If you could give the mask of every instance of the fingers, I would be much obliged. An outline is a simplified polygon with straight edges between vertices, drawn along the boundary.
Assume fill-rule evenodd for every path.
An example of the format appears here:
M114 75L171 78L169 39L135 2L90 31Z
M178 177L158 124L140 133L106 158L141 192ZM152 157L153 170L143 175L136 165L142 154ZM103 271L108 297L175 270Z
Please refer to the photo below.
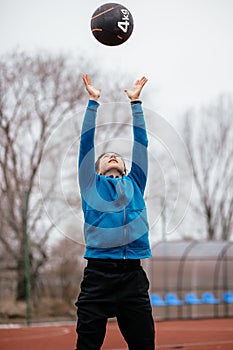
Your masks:
M84 74L82 76L83 81L86 86L89 85L91 85L91 80L89 76L90 75Z
M136 83L135 81L134 86L136 86L140 85L142 87L145 85L148 80L145 76L141 77L140 79L136 80Z
M145 85L148 80L144 75L139 81L139 84L143 86Z

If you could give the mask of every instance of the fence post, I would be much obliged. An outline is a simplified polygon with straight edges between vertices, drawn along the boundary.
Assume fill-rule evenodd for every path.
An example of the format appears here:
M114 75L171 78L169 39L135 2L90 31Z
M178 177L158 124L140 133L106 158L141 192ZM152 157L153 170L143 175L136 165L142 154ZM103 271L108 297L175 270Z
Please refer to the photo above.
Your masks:
M26 315L27 325L30 326L31 322L31 315L30 294L31 290L30 261L30 256L29 241L29 237L27 228L28 214L29 193L29 191L25 191L24 194L24 216L23 220L24 224L24 240L25 250L24 248L25 254L24 258L25 262L25 273L26 293Z

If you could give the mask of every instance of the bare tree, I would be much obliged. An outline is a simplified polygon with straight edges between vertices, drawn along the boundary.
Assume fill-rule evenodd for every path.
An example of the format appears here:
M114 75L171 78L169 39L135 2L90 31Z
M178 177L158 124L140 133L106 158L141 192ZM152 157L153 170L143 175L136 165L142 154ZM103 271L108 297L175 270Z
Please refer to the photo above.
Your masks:
M192 207L197 214L204 219L207 237L210 240L216 239L229 240L232 234L233 224L233 121L233 102L231 96L224 95L219 97L215 103L198 111L190 110L186 115L184 133L187 146L192 159L193 171L196 188L199 198L192 202Z
M53 131L76 107L78 100L81 105L84 97L80 71L89 71L92 76L96 74L91 68L89 63L81 58L74 64L64 57L52 57L48 55L37 55L33 56L17 52L1 57L0 64L0 176L1 183L0 188L1 197L0 208L0 241L11 258L14 266L18 274L16 299L21 300L25 299L25 276L24 269L25 247L25 232L30 236L30 255L32 282L36 279L40 269L46 262L47 258L46 243L53 226L48 220L42 220L42 216L45 215L38 186L38 170L46 142ZM52 182L46 196L51 196L53 184ZM25 198L29 201L27 207Z

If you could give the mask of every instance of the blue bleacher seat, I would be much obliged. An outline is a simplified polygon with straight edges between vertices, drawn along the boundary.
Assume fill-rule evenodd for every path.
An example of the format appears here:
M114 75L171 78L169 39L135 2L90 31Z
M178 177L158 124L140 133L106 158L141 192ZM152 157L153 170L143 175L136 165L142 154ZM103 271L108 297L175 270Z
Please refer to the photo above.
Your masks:
M216 297L212 294L214 293L208 292L206 292L202 294L202 302L206 304L218 304L220 302L219 299L215 298Z
M193 305L202 304L202 301L197 297L195 293L187 293L185 296L185 303L188 304L192 305L193 303Z
M182 305L184 304L183 301L180 300L175 293L167 293L165 296L165 301L166 305Z
M224 302L227 303L233 303L233 293L229 291L225 292L224 292L222 296Z
M156 294L151 294L150 297L151 305L154 306L164 306L165 304L165 303L160 295Z

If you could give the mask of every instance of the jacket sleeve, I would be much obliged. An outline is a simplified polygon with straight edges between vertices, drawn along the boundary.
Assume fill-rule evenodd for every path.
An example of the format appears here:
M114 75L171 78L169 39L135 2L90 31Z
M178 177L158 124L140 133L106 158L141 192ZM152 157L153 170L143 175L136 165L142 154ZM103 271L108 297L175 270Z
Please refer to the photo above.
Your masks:
M94 141L96 121L97 110L99 106L98 102L93 100L89 100L84 117L81 134L79 155L78 166L78 174L79 182L81 193L86 191L85 190L95 178L95 156Z
M140 189L143 195L146 185L147 176L148 170L148 153L147 149L148 145L148 141L145 122L141 102L137 103L131 103L132 114L133 118L133 143L132 160L132 164L131 169L129 174L136 182Z

